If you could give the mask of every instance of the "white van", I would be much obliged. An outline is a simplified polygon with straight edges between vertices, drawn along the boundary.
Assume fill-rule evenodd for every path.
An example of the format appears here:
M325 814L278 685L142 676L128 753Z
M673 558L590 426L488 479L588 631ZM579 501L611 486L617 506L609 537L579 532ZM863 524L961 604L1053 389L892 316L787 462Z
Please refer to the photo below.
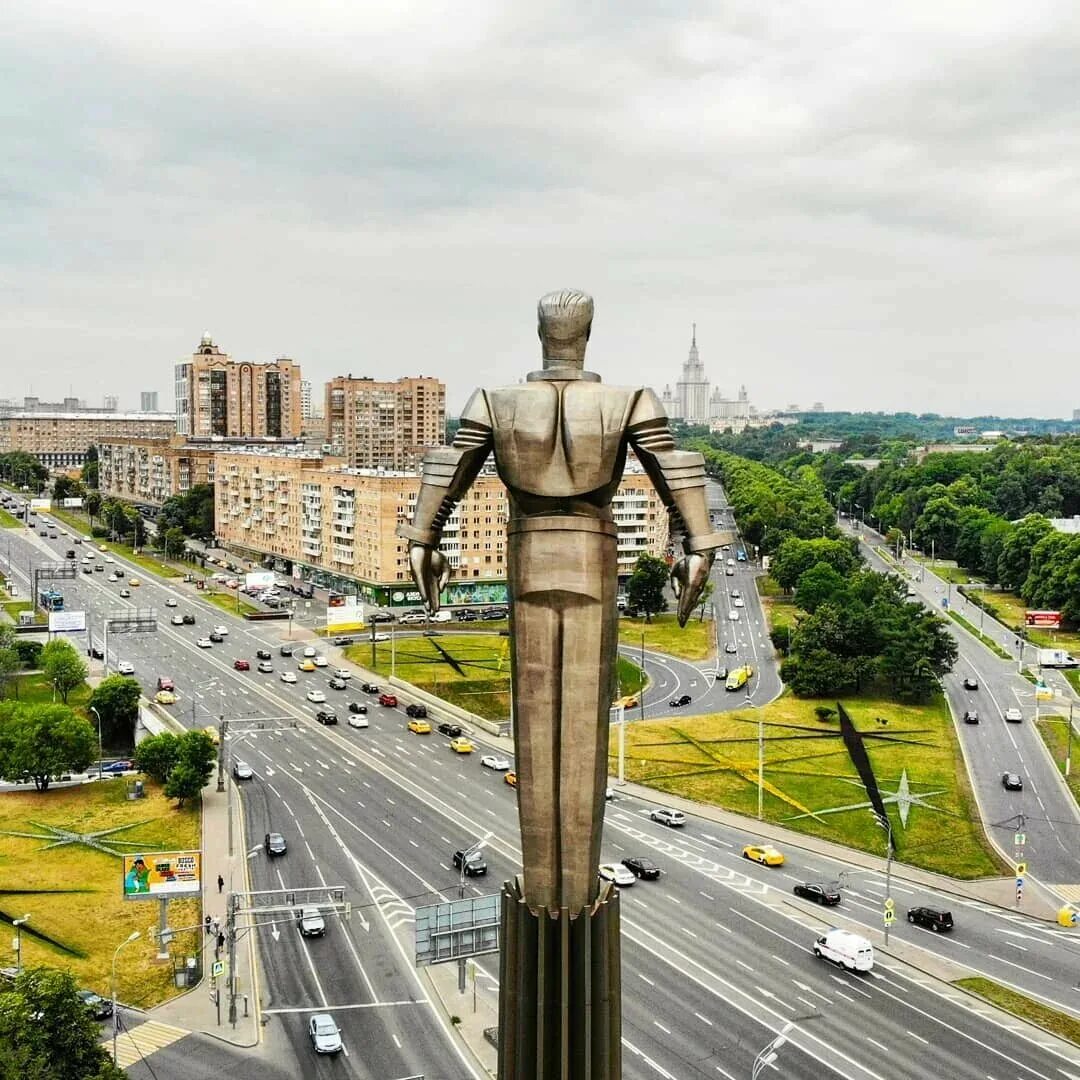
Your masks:
M814 955L830 960L851 971L869 972L873 967L873 947L870 941L861 936L842 929L830 929L815 941L813 948Z

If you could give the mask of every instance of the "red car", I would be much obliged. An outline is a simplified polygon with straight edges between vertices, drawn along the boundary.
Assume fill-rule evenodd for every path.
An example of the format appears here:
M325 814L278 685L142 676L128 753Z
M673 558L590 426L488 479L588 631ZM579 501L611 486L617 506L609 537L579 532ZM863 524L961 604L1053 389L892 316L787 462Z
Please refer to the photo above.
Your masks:
M235 670L242 671L250 671L250 664L248 660L244 659L235 659L233 666Z
M388 693L382 693L379 697L379 704L383 706L391 707L395 707L399 704L396 695Z

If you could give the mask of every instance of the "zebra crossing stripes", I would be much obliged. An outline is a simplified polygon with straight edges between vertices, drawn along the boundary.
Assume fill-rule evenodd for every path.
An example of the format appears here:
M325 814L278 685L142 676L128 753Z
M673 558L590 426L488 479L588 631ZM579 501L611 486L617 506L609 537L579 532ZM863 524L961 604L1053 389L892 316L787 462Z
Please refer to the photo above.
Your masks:
M119 1034L117 1041L117 1065L123 1069L130 1068L141 1060L170 1045L191 1033L187 1030L151 1020ZM102 1042L107 1048L111 1049L111 1036Z

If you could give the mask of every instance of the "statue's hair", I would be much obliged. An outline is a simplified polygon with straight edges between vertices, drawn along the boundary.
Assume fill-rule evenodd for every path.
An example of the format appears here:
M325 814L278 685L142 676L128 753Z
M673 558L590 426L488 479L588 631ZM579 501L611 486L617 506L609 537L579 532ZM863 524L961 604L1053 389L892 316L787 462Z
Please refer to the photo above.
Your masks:
M542 336L550 341L562 344L573 342L589 332L594 312L593 298L584 292L569 289L550 292L538 301L538 319Z

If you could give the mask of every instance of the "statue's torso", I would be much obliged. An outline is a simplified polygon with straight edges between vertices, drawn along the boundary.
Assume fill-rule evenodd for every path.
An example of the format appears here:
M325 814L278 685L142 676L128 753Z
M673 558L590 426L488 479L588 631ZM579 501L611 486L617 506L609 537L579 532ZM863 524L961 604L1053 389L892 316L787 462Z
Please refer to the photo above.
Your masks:
M588 506L607 507L621 477L625 461L627 425L640 390L635 388L615 387L587 381L532 381L522 385L492 389L484 392L493 429L494 454L499 475L510 491L519 511L542 512L548 500L568 500ZM575 506L569 506L569 512L581 512Z

